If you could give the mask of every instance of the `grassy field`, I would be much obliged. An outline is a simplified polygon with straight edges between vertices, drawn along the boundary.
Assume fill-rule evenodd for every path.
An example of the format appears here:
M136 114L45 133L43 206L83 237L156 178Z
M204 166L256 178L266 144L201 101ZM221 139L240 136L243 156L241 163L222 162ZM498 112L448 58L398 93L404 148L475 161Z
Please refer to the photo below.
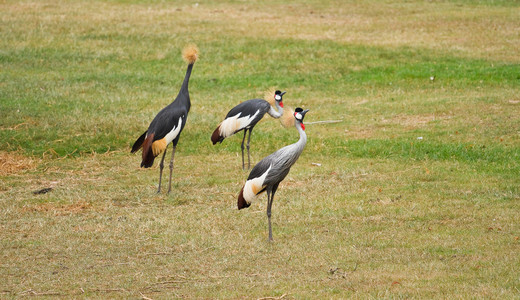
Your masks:
M31 296L74 298L262 298L266 299L395 298L520 298L520 1L419 1L137 1L18 1L2 0L0 10L0 298ZM246 210L236 210L236 197L249 173L240 169L240 134L213 147L209 136L231 107L247 99L260 97L273 86L286 91L285 106L310 108L305 121L342 120L337 123L307 125L308 145L278 191L273 206L273 243L267 242L266 196ZM192 42L201 50L189 84L193 107L177 148L172 194L156 194L159 168L139 169L140 155L129 154L131 145L146 128L157 112L175 98L187 68L180 50ZM286 129L269 117L254 129L251 146L253 163L298 138L295 128ZM32 194L42 188L53 188L48 194Z

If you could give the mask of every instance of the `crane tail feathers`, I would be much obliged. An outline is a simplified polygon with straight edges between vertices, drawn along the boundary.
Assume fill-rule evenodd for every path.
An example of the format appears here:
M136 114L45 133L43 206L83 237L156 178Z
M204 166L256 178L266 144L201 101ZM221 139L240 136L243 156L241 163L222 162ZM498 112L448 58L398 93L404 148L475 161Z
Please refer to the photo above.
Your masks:
M152 150L152 145L154 137L154 136L153 132L152 134L148 135L145 139L142 146L143 147L142 158L141 167L143 167L148 168L152 166L154 161L155 157Z
M244 192L244 187L243 187L240 192L238 198L238 203L237 201L238 208L239 210L245 208L249 207L251 204L246 201L243 194Z
M135 153L137 151L141 148L146 137L147 131L145 131L135 142L132 147L131 152L131 153Z
M214 146L217 142L222 142L224 139L225 138L220 135L220 124L215 130L212 135L211 138L211 140Z

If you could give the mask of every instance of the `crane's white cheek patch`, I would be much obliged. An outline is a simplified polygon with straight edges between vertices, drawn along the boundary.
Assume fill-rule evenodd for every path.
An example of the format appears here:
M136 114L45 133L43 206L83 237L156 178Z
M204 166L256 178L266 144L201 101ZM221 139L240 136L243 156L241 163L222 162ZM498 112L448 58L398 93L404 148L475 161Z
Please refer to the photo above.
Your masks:
M244 116L239 118L240 113L236 115L231 117L226 118L220 125L220 134L223 138L228 137L232 135L237 131L241 129L245 128L250 125L253 119L259 114L259 110L257 110L255 114L251 116L251 115Z
M258 193L265 187L264 184L265 179L271 168L271 165L265 173L264 173L259 177L254 178L247 181L244 187L244 199L249 203L256 199Z

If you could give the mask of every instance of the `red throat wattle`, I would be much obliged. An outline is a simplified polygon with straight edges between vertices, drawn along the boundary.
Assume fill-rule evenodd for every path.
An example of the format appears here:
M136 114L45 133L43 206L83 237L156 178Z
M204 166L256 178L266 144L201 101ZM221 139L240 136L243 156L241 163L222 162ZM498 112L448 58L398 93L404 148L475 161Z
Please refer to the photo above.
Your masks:
M284 106L282 101L279 102L280 107L282 107L283 109Z
M301 126L304 131L305 131L305 126L302 122L301 125Z

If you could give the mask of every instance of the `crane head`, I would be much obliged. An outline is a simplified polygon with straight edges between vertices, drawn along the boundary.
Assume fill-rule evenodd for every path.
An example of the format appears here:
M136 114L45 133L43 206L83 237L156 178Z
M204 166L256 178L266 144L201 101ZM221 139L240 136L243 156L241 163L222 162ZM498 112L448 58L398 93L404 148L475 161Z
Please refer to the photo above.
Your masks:
M303 109L299 107L295 109L294 116L296 120L300 123L301 123L302 129L305 130L305 125L304 127L303 121L305 114L310 110L303 110Z
M281 92L280 90L276 90L275 93L275 97L274 95L275 100L279 105L279 106L283 108L283 104L282 100L284 99L282 99L283 95L287 92Z

